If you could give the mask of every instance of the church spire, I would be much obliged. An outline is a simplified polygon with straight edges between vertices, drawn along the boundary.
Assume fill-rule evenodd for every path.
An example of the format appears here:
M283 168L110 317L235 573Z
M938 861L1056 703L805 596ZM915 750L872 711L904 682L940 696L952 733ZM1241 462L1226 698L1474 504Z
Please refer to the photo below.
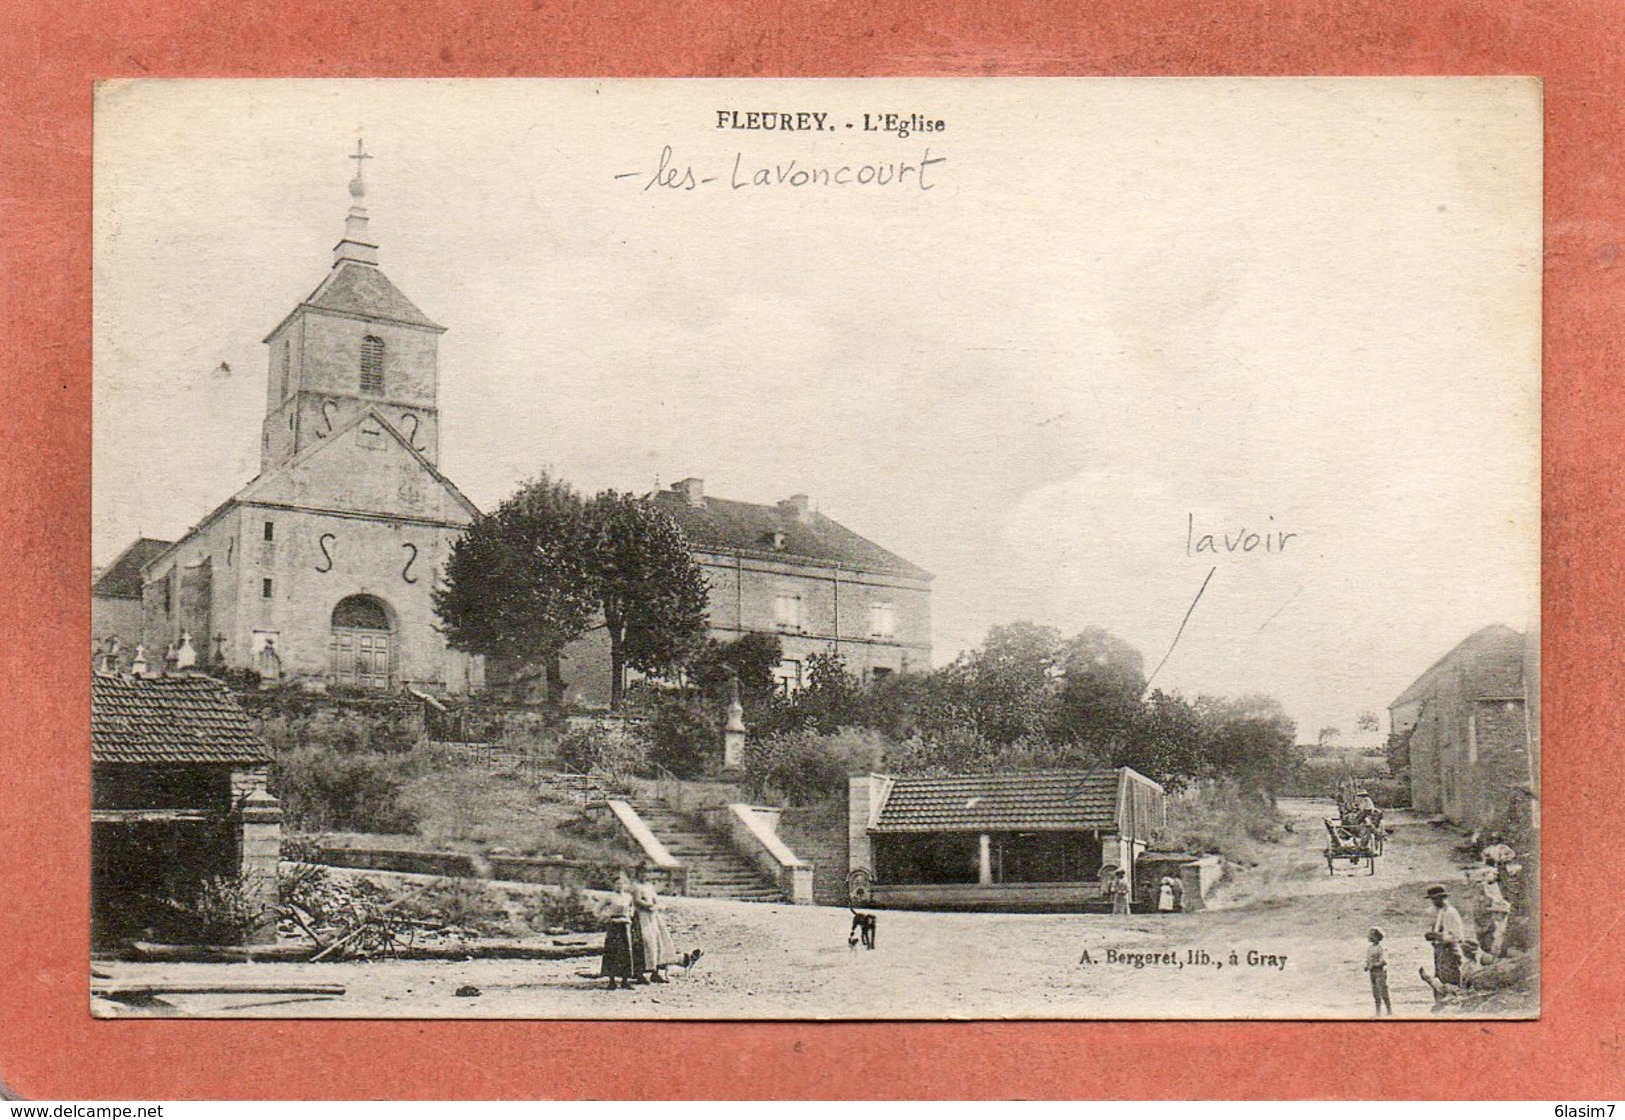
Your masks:
M334 247L335 267L347 261L372 266L378 265L377 243L371 241L368 232L368 215L364 204L365 186L363 170L365 161L374 157L365 152L362 140L358 138L355 153L348 157L356 161L356 172L348 187L353 201L347 216L344 239Z

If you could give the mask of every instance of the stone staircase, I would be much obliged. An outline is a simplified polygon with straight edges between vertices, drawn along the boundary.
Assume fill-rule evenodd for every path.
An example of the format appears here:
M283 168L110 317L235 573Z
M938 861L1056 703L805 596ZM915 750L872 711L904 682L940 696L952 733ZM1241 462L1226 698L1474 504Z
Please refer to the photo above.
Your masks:
M705 829L699 821L658 801L639 799L630 803L645 824L687 870L688 896L759 902L785 902L784 892L720 837Z

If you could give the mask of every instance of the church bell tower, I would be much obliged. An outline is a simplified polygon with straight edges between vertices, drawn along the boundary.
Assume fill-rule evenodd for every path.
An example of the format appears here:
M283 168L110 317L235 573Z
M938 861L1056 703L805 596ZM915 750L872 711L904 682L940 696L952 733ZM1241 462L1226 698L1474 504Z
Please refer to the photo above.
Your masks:
M445 330L426 316L379 270L378 246L369 235L364 163L371 158L358 139L355 154L356 172L348 187L352 199L342 240L335 246L333 267L321 284L264 339L269 348L267 408L262 428L261 475L269 474L359 419L364 437L383 436L367 430L378 422L389 425L431 464L438 464L438 338Z

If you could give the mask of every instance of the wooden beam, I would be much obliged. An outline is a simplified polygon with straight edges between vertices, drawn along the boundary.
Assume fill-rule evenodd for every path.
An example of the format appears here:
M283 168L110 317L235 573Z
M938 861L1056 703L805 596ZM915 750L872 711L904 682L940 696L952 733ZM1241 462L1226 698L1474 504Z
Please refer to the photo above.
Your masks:
M92 823L154 823L226 821L230 814L201 809L94 809L92 813Z
M247 981L219 980L189 983L155 981L147 982L94 982L89 989L92 995L114 1000L121 1000L136 997L172 995L243 994L306 995L339 997L345 995L346 985L335 983L276 984Z

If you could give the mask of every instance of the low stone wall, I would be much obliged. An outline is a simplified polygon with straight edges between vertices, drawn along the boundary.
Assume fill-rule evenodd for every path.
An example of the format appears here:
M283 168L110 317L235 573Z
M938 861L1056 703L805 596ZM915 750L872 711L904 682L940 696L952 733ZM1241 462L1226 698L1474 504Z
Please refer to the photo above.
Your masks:
M605 882L606 866L585 861L556 858L497 855L478 857L463 853L447 853L402 849L344 846L322 846L315 854L317 862L330 866L361 870L389 871L447 878L473 878L566 888L605 889L614 884ZM679 867L675 875L665 869L657 868L651 877L656 887L666 893L681 894L686 872Z
M824 808L785 808L781 813L777 831L779 836L796 855L813 866L813 894L816 905L843 906L847 904L848 840L844 802L840 816L832 819Z
M1103 898L1101 886L1096 882L979 885L963 884L874 885L872 907L908 909L1004 911L1076 911L1100 908Z
M473 857L466 854L430 852L404 849L322 846L316 855L321 863L331 866L370 870L392 871L446 877L477 877Z
M813 867L796 856L776 833L777 809L762 810L740 803L731 803L720 813L710 814L719 830L723 831L736 851L755 864L760 871L778 884L786 900L795 904L809 905L813 903Z

